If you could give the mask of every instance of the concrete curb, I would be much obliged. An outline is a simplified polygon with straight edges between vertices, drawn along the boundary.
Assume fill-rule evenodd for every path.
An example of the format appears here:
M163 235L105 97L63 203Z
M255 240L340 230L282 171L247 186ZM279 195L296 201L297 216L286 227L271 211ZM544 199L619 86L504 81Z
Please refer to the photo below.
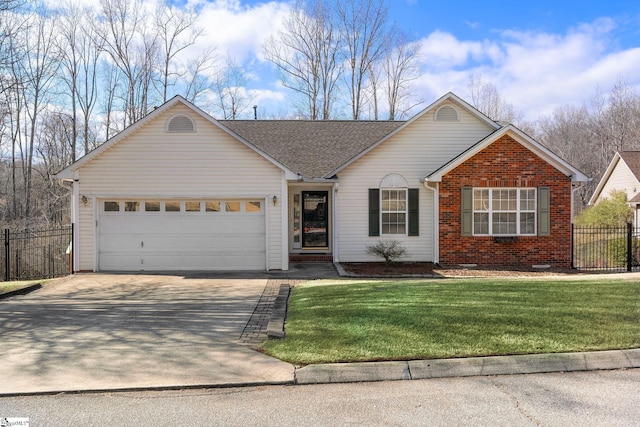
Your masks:
M377 362L315 364L296 369L290 380L273 380L242 382L201 383L130 387L125 386L78 388L0 393L0 397L43 395L66 393L80 394L91 393L128 392L175 390L293 385L413 380L478 376L515 375L539 373L590 371L640 368L640 349L589 352L478 357L470 358Z
M7 292L1 293L0 294L0 300L12 297L18 295L25 295L36 290L41 288L43 284L39 283L36 283L31 285L16 289Z
M267 327L267 336L270 338L283 338L285 335L285 324L288 302L291 286L288 284L281 284L279 290L278 294L274 302L273 309Z
M295 384L312 384L425 379L455 377L504 375L621 369L640 368L640 349L590 352L479 357L452 359L441 359L406 361L323 364L313 364L295 370Z

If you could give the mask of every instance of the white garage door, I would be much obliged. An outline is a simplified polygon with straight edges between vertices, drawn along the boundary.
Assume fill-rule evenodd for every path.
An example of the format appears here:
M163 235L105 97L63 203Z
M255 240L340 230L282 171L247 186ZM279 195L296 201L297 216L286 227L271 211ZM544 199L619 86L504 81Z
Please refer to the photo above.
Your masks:
M266 266L265 222L264 201L254 200L141 200L131 199L121 200L99 200L98 241L99 271L119 271L206 270L264 270Z

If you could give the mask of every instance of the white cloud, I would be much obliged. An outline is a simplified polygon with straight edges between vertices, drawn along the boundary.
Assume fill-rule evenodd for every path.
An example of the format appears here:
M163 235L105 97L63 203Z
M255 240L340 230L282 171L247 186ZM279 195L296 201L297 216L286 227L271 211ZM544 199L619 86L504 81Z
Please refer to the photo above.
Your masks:
M421 43L420 55L426 60L430 67L447 69L465 64L471 59L480 59L486 55L490 50L485 47L482 42L472 41L460 41L453 34L437 30L419 42Z
M254 99L256 103L280 103L286 100L286 96L283 92L279 91L270 90L262 89L249 89L250 96Z
M589 100L597 87L608 90L620 76L630 84L640 88L640 48L619 49L615 39L618 22L610 18L601 18L589 23L578 24L562 33L510 30L494 32L490 38L479 40L460 39L453 34L440 30L433 31L421 40L422 75L416 83L420 92L416 95L429 103L450 90L469 100L468 82L471 75L481 75L483 80L496 86L505 100L524 113L526 119L535 119L566 103L580 104ZM180 59L185 62L207 48L216 45L218 57L224 58L229 53L235 62L244 67L251 81L250 90L255 91L261 109L277 109L288 103L285 96L286 90L278 86L276 77L262 56L262 45L268 37L276 32L289 12L290 2L274 0L251 4L238 0L186 0L188 5L199 9L198 23L207 33ZM95 0L73 0L79 3L96 5ZM142 0L147 7L160 0ZM467 26L474 27L476 22L467 22ZM415 0L405 0L410 4Z
M205 46L216 45L221 56L226 56L227 52L232 56L235 61L242 63L253 57L262 57L262 44L279 26L289 11L289 6L285 3L274 1L257 4L253 6L242 5L239 0L220 0L212 1L196 0L189 3L200 8L199 17L199 23L205 29L206 35L198 42L199 46Z
M524 113L526 119L532 120L549 113L562 104L581 104L589 100L598 86L608 90L620 76L633 85L640 85L640 76L637 72L640 67L640 48L616 50L611 40L615 22L610 19L600 19L588 24L581 24L563 34L510 30L501 32L496 40L473 41L459 40L452 34L436 31L422 40L423 66L424 72L419 83L426 99L434 99L448 91L453 91L467 99L469 78L473 73L482 75L483 80L496 86L506 101L513 104Z

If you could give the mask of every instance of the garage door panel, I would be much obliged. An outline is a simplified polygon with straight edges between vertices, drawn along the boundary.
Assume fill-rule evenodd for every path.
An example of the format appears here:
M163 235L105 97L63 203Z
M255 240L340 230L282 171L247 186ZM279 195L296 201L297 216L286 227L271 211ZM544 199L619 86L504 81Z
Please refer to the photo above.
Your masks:
M226 250L233 251L243 250L249 252L257 251L263 253L265 246L264 242L261 244L252 244L248 242L235 239L229 237L222 240L220 243Z
M119 253L108 253L106 254L101 254L100 261L100 268L105 271L124 271L141 270L143 269L139 258L135 258L135 259L130 256Z
M119 217L111 215L107 217L103 217L99 222L99 228L103 234L111 234L134 235L139 233L145 228L145 223L143 218L129 216L126 221L121 221Z
M265 246L265 234L257 234L248 237L246 236L240 238L236 235L228 235L211 237L199 235L184 235L158 236L140 236L140 240L144 242L143 248L145 252L149 253L154 251L167 252L178 252L182 253L187 252L207 251L207 253L213 253L217 254L224 253L230 250L235 250L244 249L251 250L255 247L259 252L264 252ZM122 245L119 245L114 241L111 247L118 250ZM128 247L135 247L134 243Z
M262 270L266 268L265 216L263 212L257 213L235 212L231 213L211 212L186 212L180 212L102 212L99 221L98 236L99 234L99 270L149 270Z

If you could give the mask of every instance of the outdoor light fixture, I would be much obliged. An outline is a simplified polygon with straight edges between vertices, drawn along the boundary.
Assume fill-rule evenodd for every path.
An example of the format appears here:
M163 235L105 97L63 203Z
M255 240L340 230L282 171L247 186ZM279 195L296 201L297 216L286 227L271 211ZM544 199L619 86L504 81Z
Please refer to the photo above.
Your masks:
M276 195L274 195L272 201L273 201L273 205L276 206L277 202L277 200L278 200Z
M82 202L85 207L88 203L88 200L86 196L83 195L81 199Z

